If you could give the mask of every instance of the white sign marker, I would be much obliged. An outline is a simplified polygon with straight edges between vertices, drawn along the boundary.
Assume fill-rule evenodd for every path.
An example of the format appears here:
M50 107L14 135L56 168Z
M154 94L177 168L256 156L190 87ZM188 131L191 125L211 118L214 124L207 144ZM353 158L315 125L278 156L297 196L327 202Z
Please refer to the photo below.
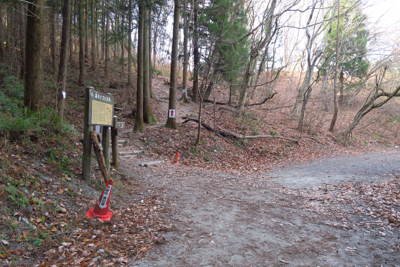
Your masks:
M182 93L186 93L188 91L186 89L182 89Z
M176 117L176 113L175 109L169 109L169 118L175 118Z
M112 185L108 185L104 192L104 193L99 205L100 208L103 209L107 206L107 201L109 197L111 191Z
M62 96L65 100L66 96L66 92L64 91L62 91Z

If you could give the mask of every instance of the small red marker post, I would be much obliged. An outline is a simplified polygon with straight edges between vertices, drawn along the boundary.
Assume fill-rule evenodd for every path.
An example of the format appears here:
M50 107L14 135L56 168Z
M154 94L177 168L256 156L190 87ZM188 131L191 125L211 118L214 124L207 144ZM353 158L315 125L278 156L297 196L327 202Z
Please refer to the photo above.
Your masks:
M177 152L174 161L173 159L173 163L174 163L178 164L179 158L180 153L178 152Z
M99 199L99 203L93 208L90 208L87 213L86 216L91 218L98 219L105 221L106 221L110 220L112 216L112 212L109 209L111 193L113 185L113 182L110 178L106 184L106 186L101 195Z

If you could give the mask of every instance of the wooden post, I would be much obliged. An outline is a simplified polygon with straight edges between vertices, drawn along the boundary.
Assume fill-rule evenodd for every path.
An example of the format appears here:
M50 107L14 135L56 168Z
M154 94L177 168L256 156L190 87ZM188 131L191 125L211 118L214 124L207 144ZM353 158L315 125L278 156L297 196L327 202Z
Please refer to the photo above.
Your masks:
M103 153L108 175L110 172L110 127L108 126L103 126L102 139Z
M109 178L109 174L106 169L106 165L103 153L101 152L100 145L99 141L97 137L97 132L92 130L91 135L93 142L93 146L97 159L98 163L104 179L106 185L107 181L108 183Z
M84 179L86 183L90 184L91 182L91 159L92 155L91 142L90 130L89 121L89 90L94 88L90 86L86 86L85 99L84 120L84 129L83 150L82 167L82 171L83 179Z
M118 141L117 134L118 136L117 121L117 116L114 116L113 119L113 126L111 130L112 149L112 160L113 158L112 165L113 165L117 167L119 166L119 162L118 145Z

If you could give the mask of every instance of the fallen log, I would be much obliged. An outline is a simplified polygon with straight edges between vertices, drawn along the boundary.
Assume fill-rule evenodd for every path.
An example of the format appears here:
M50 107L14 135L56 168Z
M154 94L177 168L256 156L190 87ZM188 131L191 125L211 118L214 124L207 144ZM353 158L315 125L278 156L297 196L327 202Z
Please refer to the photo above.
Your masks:
M265 135L247 136L241 135L227 131L215 130L210 126L203 122L201 122L201 126L202 126L206 129L211 132L214 132L219 135L225 137L231 137L241 139L246 139L265 138L277 138L287 140L294 142L298 145L300 145L298 140L291 138L275 135ZM200 122L196 119L188 117L182 117L185 121L182 123L188 123L186 122L192 121L198 123Z

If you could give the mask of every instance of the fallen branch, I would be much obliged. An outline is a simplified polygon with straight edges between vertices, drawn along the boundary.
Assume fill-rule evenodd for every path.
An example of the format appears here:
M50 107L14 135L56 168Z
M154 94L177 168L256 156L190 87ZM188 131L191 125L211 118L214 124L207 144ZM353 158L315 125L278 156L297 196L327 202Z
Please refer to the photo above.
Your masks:
M250 104L244 105L247 107L253 106L260 105L264 104L267 100L271 99L278 93L276 92L275 92L271 94L267 97L261 102L259 103Z
M241 135L227 131L215 130L215 133L221 136L226 137L231 137L240 139L244 139L267 138L277 138L287 140L294 142L299 145L299 141L295 139L276 135L265 135L247 136ZM202 126L206 129L211 132L214 132L214 129L210 126L203 122L201 122L201 126ZM188 123L186 122L192 121L198 123L200 122L196 119L188 117L182 117L185 121L182 123Z
M215 102L216 105L229 105L227 101L227 103L221 102ZM203 99L203 102L209 103L213 103L214 105L214 101L212 100Z

